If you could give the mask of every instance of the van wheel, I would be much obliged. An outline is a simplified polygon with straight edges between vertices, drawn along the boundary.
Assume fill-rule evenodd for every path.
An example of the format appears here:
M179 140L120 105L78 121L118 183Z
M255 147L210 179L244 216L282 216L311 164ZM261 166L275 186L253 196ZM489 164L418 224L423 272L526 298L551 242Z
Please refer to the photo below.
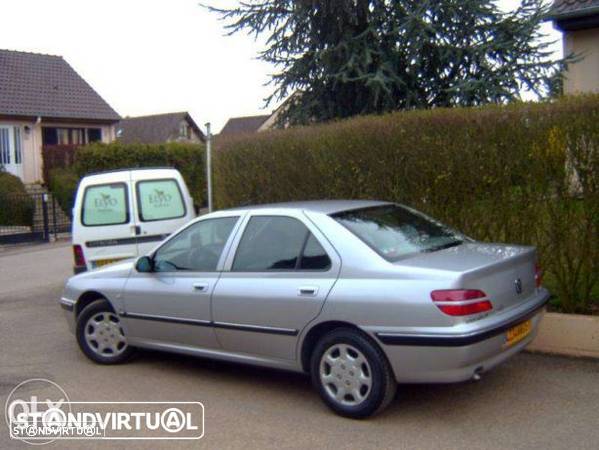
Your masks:
M76 335L79 346L83 353L90 359L95 362L102 364L117 364L126 361L132 354L134 350L128 345L119 317L113 310L109 302L104 299L98 299L86 306L79 315L77 319Z
M323 337L317 344L311 358L311 375L313 383L324 401L330 408L340 415L357 419L366 418L383 410L393 399L396 393L397 385L390 366L381 350L362 335L351 329L340 328L332 331Z

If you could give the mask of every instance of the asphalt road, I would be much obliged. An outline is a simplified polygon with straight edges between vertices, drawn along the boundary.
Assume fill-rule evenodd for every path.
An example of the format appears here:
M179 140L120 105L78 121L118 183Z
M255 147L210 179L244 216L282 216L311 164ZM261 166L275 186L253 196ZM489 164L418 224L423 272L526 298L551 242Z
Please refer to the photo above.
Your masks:
M492 448L599 449L599 362L528 354L522 354L483 377L482 381L453 385L402 386L394 403L382 414L368 421L354 421L336 416L326 409L312 390L308 379L300 375L157 353L144 352L125 366L96 366L82 355L68 330L57 302L63 281L71 271L71 250L67 245L51 245L1 252L0 260L0 405L4 405L8 393L20 382L32 378L47 378L61 385L72 399L80 401L201 401L205 407L205 436L199 441L126 441L58 441L43 448L209 448L213 449L246 448L368 448L455 449ZM0 426L0 449L30 447L9 438L2 407Z

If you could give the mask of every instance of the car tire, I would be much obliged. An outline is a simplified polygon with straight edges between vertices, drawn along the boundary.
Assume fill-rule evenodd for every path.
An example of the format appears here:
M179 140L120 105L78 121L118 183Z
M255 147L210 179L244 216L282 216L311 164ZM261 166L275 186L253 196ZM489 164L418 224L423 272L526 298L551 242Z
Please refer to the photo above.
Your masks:
M118 316L114 311L109 302L105 299L99 299L92 302L85 307L77 317L76 332L77 341L81 350L88 358L97 363L109 365L110 364L118 364L124 362L132 356L134 350L126 341L124 332Z
M312 382L323 400L332 410L343 416L356 419L366 418L383 410L395 397L397 386L391 367L381 349L367 337L357 331L347 328L339 328L328 333L318 341L312 353L310 366Z

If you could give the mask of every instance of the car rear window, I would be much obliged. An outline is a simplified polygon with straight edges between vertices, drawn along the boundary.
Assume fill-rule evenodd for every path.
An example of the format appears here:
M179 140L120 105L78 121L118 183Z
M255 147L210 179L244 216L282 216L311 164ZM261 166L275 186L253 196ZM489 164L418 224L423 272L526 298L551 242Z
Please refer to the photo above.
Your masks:
M127 186L123 183L113 183L109 184L105 184L89 186L85 189L81 216L83 225L88 226L100 226L124 224L129 222L129 209L127 191Z
M341 212L331 216L387 260L394 261L415 253L430 252L458 245L464 241L465 237L436 221L422 214L408 208L397 205L387 205Z
M139 216L140 220L145 222L180 218L186 215L186 211L184 201L177 181L173 179L163 179L159 180L153 180L141 181L136 184L139 209Z
M331 266L331 261L324 249L304 224L295 218L280 216L255 216L250 219L239 244L233 265L232 270L238 272L287 271L302 270L311 271L327 271Z

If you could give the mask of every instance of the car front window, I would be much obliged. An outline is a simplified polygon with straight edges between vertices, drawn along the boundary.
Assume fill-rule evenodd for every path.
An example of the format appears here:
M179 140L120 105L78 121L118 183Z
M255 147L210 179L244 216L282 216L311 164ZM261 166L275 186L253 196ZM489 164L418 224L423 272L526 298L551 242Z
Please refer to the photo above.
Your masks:
M375 207L341 212L333 215L332 217L372 248L383 257L390 261L396 261L411 254L436 251L461 244L466 238L447 227L413 210L397 205L386 205Z
M210 272L215 271L225 245L239 217L227 217L223 218L209 219L197 222L186 228L158 249L154 256L154 271L159 272L191 271L204 272Z

